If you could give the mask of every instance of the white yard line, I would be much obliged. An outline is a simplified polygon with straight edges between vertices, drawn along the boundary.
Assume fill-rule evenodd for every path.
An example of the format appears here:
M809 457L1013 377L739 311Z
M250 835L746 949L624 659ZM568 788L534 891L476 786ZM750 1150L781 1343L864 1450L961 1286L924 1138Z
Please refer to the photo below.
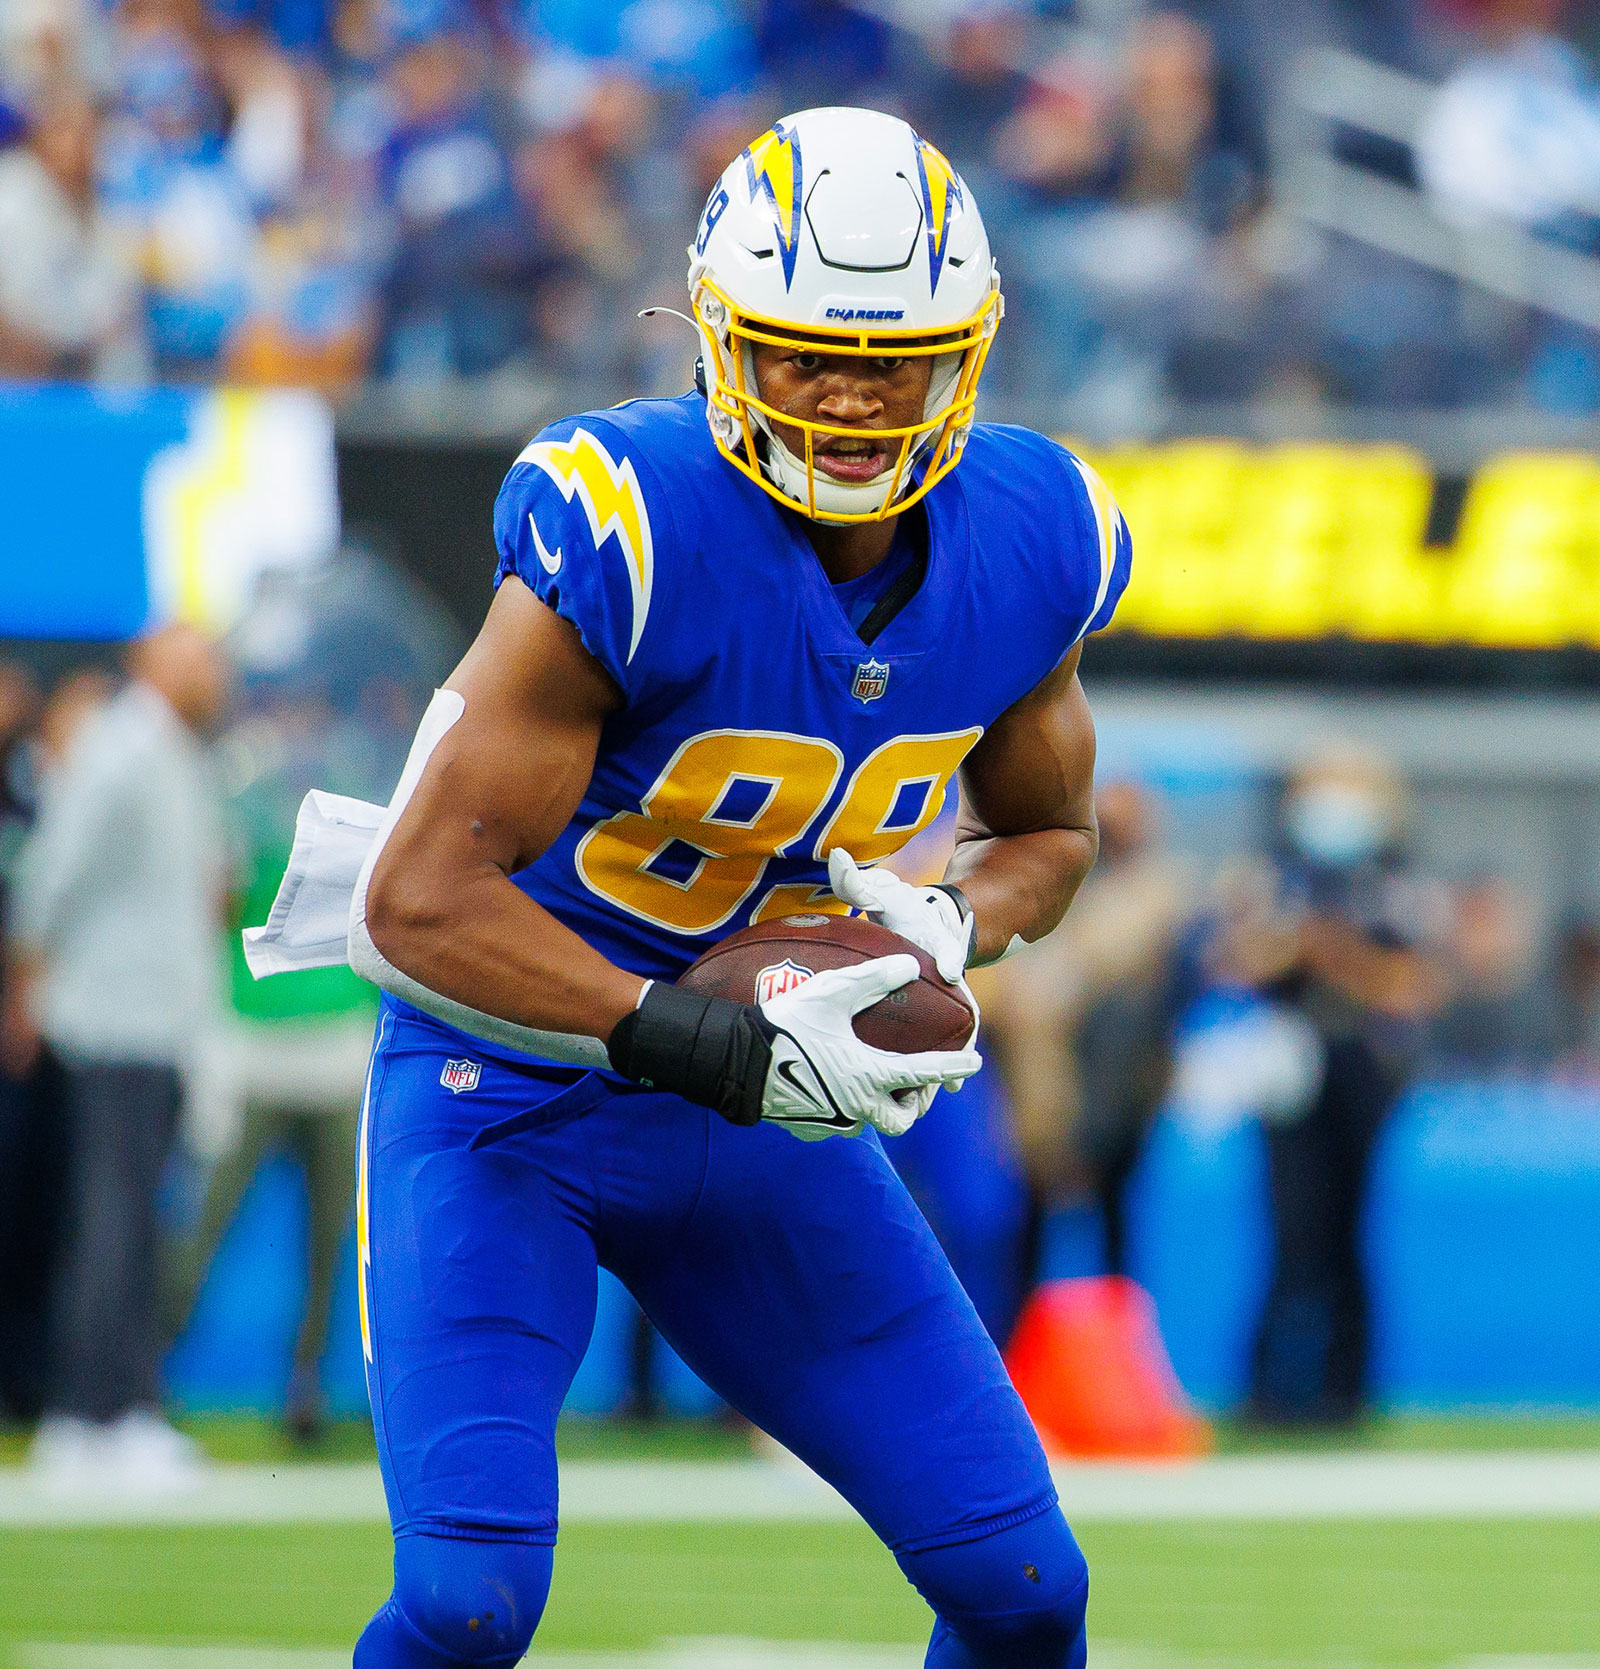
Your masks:
M1218 1518L1269 1520L1357 1518L1407 1519L1433 1517L1600 1517L1600 1450L1574 1452L1453 1454L1382 1453L1224 1457L1186 1466L1144 1467L1081 1465L1057 1468L1056 1477L1067 1516L1084 1521Z
M376 1522L386 1518L381 1481L375 1464L311 1464L282 1466L218 1466L207 1471L193 1491L158 1495L132 1495L113 1490L97 1493L55 1490L24 1468L0 1470L0 1529L103 1524L250 1524L316 1522Z
M1491 1454L1367 1454L1226 1457L1184 1465L1073 1464L1056 1467L1056 1478L1068 1517L1077 1522L1225 1519L1262 1521L1351 1518L1494 1517L1600 1517L1600 1451ZM0 1528L113 1524L380 1523L386 1514L376 1466L307 1464L276 1467L216 1467L192 1493L157 1498L51 1493L24 1468L0 1470ZM855 1515L841 1497L796 1462L573 1461L561 1469L561 1515L564 1523L667 1521L848 1521Z

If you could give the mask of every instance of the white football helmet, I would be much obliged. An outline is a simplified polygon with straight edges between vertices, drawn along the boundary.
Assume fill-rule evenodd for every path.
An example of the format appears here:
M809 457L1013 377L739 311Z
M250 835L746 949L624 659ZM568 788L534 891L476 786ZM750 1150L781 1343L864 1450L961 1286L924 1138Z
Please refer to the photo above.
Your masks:
M776 499L820 521L847 523L883 519L916 501L957 464L972 424L978 379L1004 308L982 217L967 188L941 153L899 118L866 109L825 107L787 116L758 138L726 169L703 211L689 257L688 286L702 340L708 416L715 442L726 458ZM922 422L905 429L855 429L794 418L764 403L754 380L755 343L859 358L929 356L934 364ZM817 436L899 441L898 456L869 481L847 484L815 470ZM804 456L798 456L777 437L774 421L804 434Z

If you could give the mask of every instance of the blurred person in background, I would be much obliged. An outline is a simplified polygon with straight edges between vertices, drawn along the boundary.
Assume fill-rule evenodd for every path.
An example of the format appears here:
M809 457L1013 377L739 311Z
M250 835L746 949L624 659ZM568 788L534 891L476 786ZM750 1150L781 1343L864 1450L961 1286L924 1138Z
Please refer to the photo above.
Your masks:
M533 224L514 187L511 156L489 113L490 82L483 44L466 33L448 4L419 6L406 13L382 82L394 119L377 159L378 188L394 239L382 295L380 359L384 375L420 383L496 371L526 348L530 334L529 299L534 261Z
M216 27L224 31L252 31L304 64L329 51L338 7L335 0L207 0L207 10Z
M197 1226L175 1251L172 1330L179 1335L187 1328L210 1267L248 1188L267 1156L287 1152L303 1170L307 1194L306 1288L285 1402L285 1426L296 1441L311 1444L322 1432L327 1412L320 1379L339 1258L354 1201L357 1121L376 1011L372 990L346 967L298 972L260 983L250 977L237 932L231 939L231 1011L217 1040L225 1088L243 1116L210 1176ZM248 865L237 914L240 924L265 921L290 854L296 808L311 784L359 786L331 755L336 734L331 709L311 684L279 678L257 695L250 717L230 738L233 751L249 761L248 774L232 801L233 821L242 836Z
M703 204L714 190L727 155L737 154L753 134L765 131L782 112L767 93L729 95L699 104L687 121L674 152L657 146L649 160L650 172L659 179L664 164L674 172L673 191L659 193L663 203ZM698 339L662 312L641 319L634 352L636 387L662 393L684 389L694 381ZM677 281L678 249L670 227L655 225L643 251L638 294L651 300L670 294Z
M883 105L887 91L882 85L888 71L892 38L892 27L871 8L852 4L845 0L764 0L758 7L758 44L764 73L784 90L786 104L791 108L852 104Z
M0 1411L31 1422L42 1414L55 1377L51 1309L68 1219L70 1127L64 1111L62 1068L50 1048L39 1043L26 982L12 975L6 892L36 817L42 779L59 770L78 734L115 692L115 680L93 665L64 675L42 703L31 679L18 667L0 670Z
M1578 913L1564 923L1555 946L1552 1021L1553 1068L1558 1079L1588 1086L1600 1085L1600 921Z
M454 628L421 593L372 557L349 547L315 574L267 576L227 644L237 672L231 724L217 745L240 881L233 926L265 921L293 846L298 809L312 787L378 800L392 792L427 694L447 672L456 643ZM302 971L259 982L250 977L238 932L231 932L229 1005L206 1065L211 1098L197 1097L184 1133L192 1155L210 1168L199 1214L175 1249L167 1322L176 1335L206 1306L205 1282L245 1194L264 1162L279 1154L293 1160L304 1178L307 1209L304 1239L292 1248L306 1280L284 1405L286 1429L297 1442L312 1443L323 1433L329 1410L322 1382L332 1301L354 1200L355 1134L377 1006L371 989L346 967Z
M925 39L930 61L901 80L924 124L939 131L944 151L968 180L985 179L995 131L1014 111L1028 87L1022 68L1028 63L1031 8L1017 0L990 0L986 3L951 6Z
M1277 1107L1264 1123L1272 1207L1273 1267L1253 1354L1251 1414L1262 1422L1340 1425L1359 1419L1367 1407L1369 1297L1359 1238L1374 1149L1385 1120L1413 1073L1446 990L1440 947L1448 927L1448 895L1416 871L1405 853L1411 801L1402 778L1383 758L1344 743L1315 750L1293 771L1281 798L1278 841L1269 871L1207 927L1203 956L1215 981L1255 993L1296 1017L1320 1045L1321 1072L1308 1075L1298 1104Z
M313 114L307 81L294 61L258 28L245 24L229 30L209 33L207 62L223 104L223 155L257 213L269 213L294 199L308 168Z
M1086 1187L1102 1215L1107 1271L1129 1274L1125 1190L1170 1082L1176 1013L1175 948L1194 908L1195 879L1187 865L1165 848L1159 832L1159 807L1150 789L1127 778L1105 783L1096 794L1101 853L1070 914L1051 935L992 970L993 1001L984 1008L1001 1042L1000 1055L1030 1189L1032 1229L1025 1252L1029 1286L1037 1273L1040 1232L1050 1210Z
M1447 938L1441 946L1449 997L1432 1025L1432 1046L1444 1070L1482 1078L1530 1068L1550 1058L1554 1044L1551 1005L1535 983L1541 957L1540 926L1534 902L1504 877L1479 874L1455 890Z
M246 311L230 335L225 352L229 379L250 383L339 388L361 379L368 367L376 323L377 242L365 183L340 155L329 122L328 80L313 63L292 58L260 29L247 24L215 38L211 59L231 116L225 150L228 165L247 193L259 229Z
M19 113L35 104L42 90L70 82L97 85L103 80L109 55L105 14L96 0L9 0L0 10L0 87L4 103L15 112Z
M17 850L31 820L34 794L33 763L29 757L29 744L36 731L42 708L38 684L30 672L18 663L0 660L0 934L4 933L7 916L7 881ZM0 977L5 965L0 959Z
M66 675L54 686L38 720L37 737L41 776L48 776L61 768L75 739L84 726L117 692L117 679L100 667L85 667Z
M95 196L95 158L101 123L91 92L79 84L53 84L38 90L24 143L0 154L0 376L33 379L82 378L129 381L147 374L137 274L125 241Z
M0 1419L34 1420L42 1413L49 1365L48 1300L60 1237L65 1154L50 1062L30 1049L0 1056ZM0 1015L14 997L5 969L8 919L8 878L33 815L34 788L30 741L41 707L37 685L23 667L0 661ZM0 1023L0 1043L22 1030Z
M227 107L208 58L204 21L194 0L121 0L113 15L115 105L100 154L102 190L107 209L138 251L144 284L147 331L162 376L194 381L216 377L232 335L249 308L258 236L247 186L232 167L226 146Z
M1225 240L1251 205L1255 190L1248 164L1218 133L1217 59L1205 26L1176 11L1152 11L1137 18L1115 54L1076 50L1043 66L1012 116L994 133L992 162L1012 185L1012 212L1020 222L1017 298L1033 342L1014 379L1020 391L1042 397L1071 392L1105 401L1112 427L1128 424L1165 384L1175 355L1190 337L1244 339L1251 296L1227 258ZM1241 394L1248 356L1213 356L1237 386L1209 388L1210 397Z
M185 1066L216 1017L220 964L219 919L226 874L221 822L204 743L227 704L228 671L216 645L192 627L168 626L138 641L128 652L129 683L86 715L43 785L39 816L17 867L4 1050L15 1066L30 1062L46 1044L61 1064L70 1156L68 1229L53 1305L54 1379L34 1446L34 1460L50 1484L79 1489L116 1481L133 1488L173 1488L193 1475L197 1453L159 1414L157 1191L177 1130Z
M617 377L627 362L626 349L632 338L632 303L648 238L661 207L679 207L674 194L654 192L661 201L652 205L648 174L641 179L640 164L646 161L655 100L643 82L619 69L598 70L564 61L537 66L523 89L525 111L536 131L518 152L518 191L545 234L541 250L545 260L533 306L539 358L553 370L571 375L602 369Z
M1414 147L1418 176L1439 213L1469 233L1508 224L1589 256L1600 252L1600 83L1592 60L1571 36L1583 10L1566 0L1477 0L1461 8L1474 28L1470 51L1429 102ZM1535 314L1527 320L1531 346L1524 370L1522 396L1549 411L1588 414L1600 409L1600 335L1575 323Z

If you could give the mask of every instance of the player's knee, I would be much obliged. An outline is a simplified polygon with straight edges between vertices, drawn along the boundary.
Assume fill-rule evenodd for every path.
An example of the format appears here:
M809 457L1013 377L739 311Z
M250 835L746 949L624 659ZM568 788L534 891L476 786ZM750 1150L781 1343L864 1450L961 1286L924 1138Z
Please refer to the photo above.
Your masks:
M976 1541L900 1557L902 1569L938 1614L949 1646L944 1658L931 1653L929 1663L965 1669L1074 1669L1084 1661L1085 1618L1089 1583L1087 1564L1059 1510Z
M449 1664L473 1665L476 1669L518 1662L527 1650L542 1615L549 1589L553 1549L524 1543L409 1534L396 1540L394 1601L406 1623Z

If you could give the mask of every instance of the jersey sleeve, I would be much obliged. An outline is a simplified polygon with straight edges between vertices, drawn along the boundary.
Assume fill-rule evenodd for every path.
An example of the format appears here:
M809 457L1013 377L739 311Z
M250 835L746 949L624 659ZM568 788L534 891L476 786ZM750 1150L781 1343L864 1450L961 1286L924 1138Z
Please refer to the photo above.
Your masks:
M1061 448L1076 502L1083 595L1082 623L1077 634L1077 640L1108 625L1130 578L1132 550L1128 525L1108 488L1091 465Z
M495 586L511 573L576 628L585 646L627 696L636 688L648 631L659 555L658 540L670 534L670 521L646 466L632 455L627 442L609 425L569 419L542 432L521 454L506 477L495 506L495 534L499 560Z

